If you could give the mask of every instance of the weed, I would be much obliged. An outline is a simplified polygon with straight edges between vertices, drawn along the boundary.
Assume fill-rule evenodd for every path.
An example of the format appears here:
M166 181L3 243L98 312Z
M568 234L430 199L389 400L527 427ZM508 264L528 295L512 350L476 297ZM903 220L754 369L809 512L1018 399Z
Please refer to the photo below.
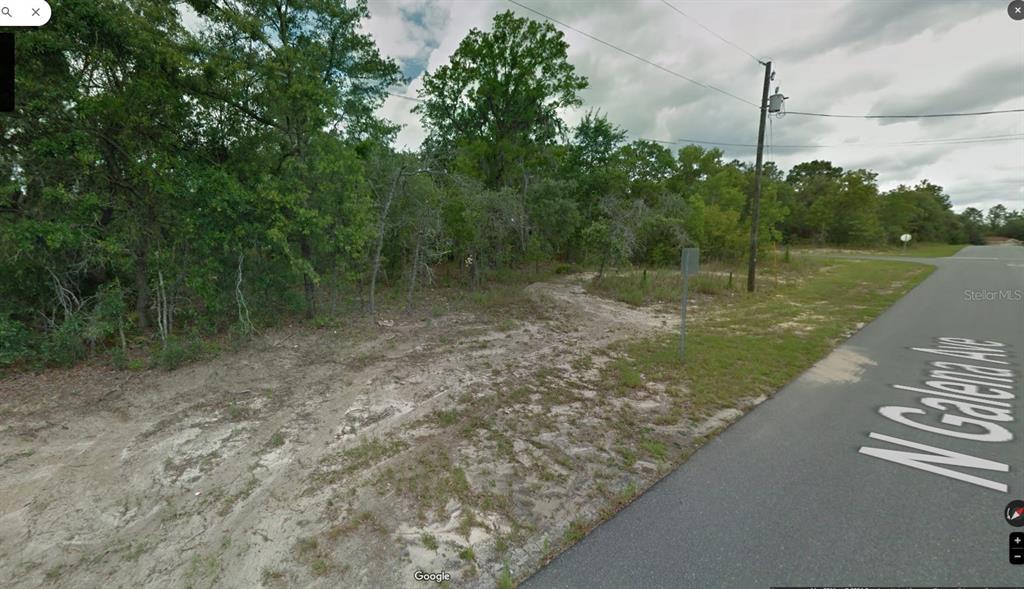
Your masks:
M626 359L618 358L610 363L607 370L611 373L616 390L622 393L634 390L641 386L643 382L642 376L633 363Z
M446 410L439 410L434 412L434 415L440 425L446 427L455 424L458 419L459 415L458 411L454 409L448 409Z
M150 548L146 542L139 542L137 543L131 543L129 550L124 554L124 559L129 562L135 562Z
M439 545L437 539L432 535L428 533L421 534L421 541L424 546L429 549L435 551L438 549Z
M627 447L621 446L616 448L616 452L622 457L624 466L627 468L631 468L637 460L637 456L635 452L631 449Z
M500 555L505 554L509 548L509 544L507 539L503 536L498 536L496 540L495 551Z
M237 503L244 500L249 497L259 484L258 478L250 474L250 478L244 487L237 492L226 497L222 506L218 513L222 516L225 516L231 512Z
M266 585L278 583L284 580L285 575L284 571L279 570L266 567L262 569L261 576L262 584Z
M649 439L640 440L640 447L658 460L664 460L667 456L667 448L663 443Z
M637 494L638 489L636 484L634 481L630 481L618 494L618 501L620 505L624 505L630 502Z
M576 519L571 522L566 530L564 535L566 542L573 544L582 540L586 533L586 525L582 520Z
M323 576L327 574L330 568L329 564L326 560L322 558L317 558L311 565L311 569L314 576Z
M514 586L514 580L510 571L508 562L506 561L503 566L500 574L497 580L497 585L498 589L512 589Z
M300 555L301 556L311 553L317 550L319 546L318 540L314 537L309 537L297 540L296 548Z
M154 355L152 359L152 364L165 370L170 371L197 359L202 355L203 349L202 341L194 337L183 343L180 338L173 336L167 339Z
M590 369L593 365L593 357L589 356L581 356L575 359L571 362L571 366L575 369L581 371Z
M465 507L459 523L458 529L461 535L463 535L468 541L473 526L477 525L475 515L472 509Z

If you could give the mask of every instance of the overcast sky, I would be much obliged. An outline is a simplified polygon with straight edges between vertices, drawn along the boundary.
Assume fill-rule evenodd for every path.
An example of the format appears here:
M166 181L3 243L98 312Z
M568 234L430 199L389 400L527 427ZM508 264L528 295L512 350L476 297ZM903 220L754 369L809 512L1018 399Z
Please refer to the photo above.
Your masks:
M716 1L669 0L680 10L759 58L773 59L779 85L790 111L849 114L908 114L1024 108L1024 21L1010 20L1005 0ZM846 169L864 167L877 171L882 189L927 179L946 188L957 210L970 206L985 208L1000 202L1014 209L1024 208L1024 140L946 145L886 146L898 142L1024 134L1024 113L905 121L824 118L793 115L770 121L771 158L784 169L802 161L825 158ZM582 92L583 107L564 114L572 125L591 107L600 109L633 137L663 140L694 139L727 143L756 144L757 108L668 74L567 29L570 62L589 79L590 87ZM571 0L519 0L523 4L681 74L728 91L751 102L759 102L764 69L746 54L728 45L658 0L619 2ZM368 0L371 19L364 27L374 36L383 53L396 59L411 82L395 92L414 97L424 74L444 65L470 28L489 29L493 15L506 10L541 20L538 16L502 0ZM409 112L414 102L391 96L382 108L382 115L405 126L399 136L399 147L417 148L425 135L417 117ZM753 161L754 148L721 147L727 157ZM791 150L787 145L841 146Z

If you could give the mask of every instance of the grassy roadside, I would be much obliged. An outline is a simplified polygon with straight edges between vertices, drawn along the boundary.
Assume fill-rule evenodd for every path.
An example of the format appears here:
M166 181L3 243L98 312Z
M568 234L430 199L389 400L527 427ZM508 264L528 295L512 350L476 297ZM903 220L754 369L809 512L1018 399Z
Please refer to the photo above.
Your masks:
M734 406L741 400L775 391L807 369L847 336L874 318L930 274L933 268L921 265L882 261L834 260L813 265L804 279L776 285L754 294L738 293L703 314L698 313L688 326L686 368L680 366L678 359L678 336L670 335L619 344L614 351L620 356L605 369L605 376L612 386L634 381L639 374L642 380L688 391L676 398L667 420L705 415L716 410ZM624 300L633 296L629 288L617 287L622 289Z
M900 248L887 248L879 253L883 255L921 257L945 257L952 256L967 246L962 244L953 244L927 243L908 246L906 249Z
M916 243L907 247L867 248L804 247L792 248L793 253L836 254L894 256L923 257L947 257L955 254L966 246L962 244L924 243Z
M225 428L243 419L258 428L227 440L250 447L252 457L302 457L287 480L246 472L241 479L204 453L194 459L210 462L211 491L202 493L218 518L277 518L282 498L296 497L308 516L277 543L281 557L268 560L261 576L266 587L312 584L415 587L412 569L452 572L451 586L507 589L611 516L707 442L730 418L708 422L704 417L722 407L748 408L747 399L777 388L818 358L857 324L875 315L931 271L928 267L890 262L792 257L790 261L767 258L756 295L745 295L740 271L711 263L693 280L695 301L690 324L689 364L682 370L675 361L676 338L661 334L659 305L675 309L679 276L670 270L612 274L587 288L605 299L579 293L580 276L556 279L563 271L509 273L499 285L468 291L442 281L421 293L411 315L405 315L403 292L396 288L381 295L379 317L395 325L376 327L368 319L303 322L267 338L288 344L283 355L272 345L239 355L255 382L270 382L277 371L288 376L274 388L273 405L241 405L232 391L222 407L213 405L220 397L197 397L193 415L224 413ZM239 561L234 547L222 544L193 559L185 579L196 586L215 582ZM373 400L374 406L339 401L313 416L307 409L318 394L307 385L313 375L319 382L345 382L337 391ZM241 388L231 357L217 365L231 391ZM175 435L179 418L153 414L167 424L159 435ZM173 375L183 391L206 376ZM393 408L414 402L418 411L403 418ZM149 544L183 542L186 536L164 535ZM546 288L522 288L536 279ZM154 444L156 461L166 460ZM633 298L633 305L610 303ZM111 387L92 387L101 395Z
M825 356L831 349L900 298L934 271L931 266L879 260L825 260L793 257L788 263L767 264L757 294L746 294L734 268L730 285L729 268L706 267L691 283L697 292L688 327L686 367L679 365L677 335L670 334L620 341L600 350L572 361L573 368L594 366L590 376L581 378L586 388L596 393L583 398L575 382L546 377L515 394L501 395L494 400L503 407L464 406L460 419L475 414L477 419L490 421L488 429L506 440L525 434L531 440L546 430L559 429L552 417L573 402L581 413L561 429L566 442L551 460L558 465L541 466L541 481L551 479L562 489L570 482L588 499L571 511L578 515L569 522L533 522L527 533L509 538L512 545L543 536L543 554L539 564L515 569L518 580L576 542L686 460L731 421L751 407L755 398L774 392ZM678 272L665 269L612 274L586 284L589 293L639 306L678 305ZM533 392L542 413L495 421L493 416L513 411ZM595 451L591 460L566 459L564 448L589 448ZM514 506L525 499L517 493L508 496ZM714 414L732 408L732 414ZM552 476L549 467L563 473ZM538 491L555 487L537 485Z

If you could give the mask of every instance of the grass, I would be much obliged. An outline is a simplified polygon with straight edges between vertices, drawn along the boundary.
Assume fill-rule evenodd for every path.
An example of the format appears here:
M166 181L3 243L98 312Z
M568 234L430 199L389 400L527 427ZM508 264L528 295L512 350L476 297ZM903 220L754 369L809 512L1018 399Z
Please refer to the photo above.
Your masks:
M497 581L497 585L498 589L511 589L515 586L514 579L509 568L508 562L505 562Z
M364 439L359 445L342 452L325 456L319 460L322 468L312 477L321 483L330 484L337 482L342 478L357 471L363 470L392 457L408 447L408 443L401 439L387 440L376 438Z
M421 541L424 546L430 550L435 551L439 548L439 544L436 538L432 535L428 533L424 533L421 537Z
M834 247L805 247L793 248L794 253L814 253L818 254L839 253L844 254L925 257L931 258L952 256L966 246L962 244L928 243L912 243L905 248L901 246L891 246L880 248Z
M268 445L272 448L276 448L284 445L285 441L283 434L280 432L275 432L268 441Z
M236 504L247 499L258 486L259 482L254 475L250 474L250 478L239 491L224 498L222 505L218 513L222 516L228 515L234 508Z
M587 526L582 520L576 519L578 520L573 520L565 531L564 537L567 543L573 544L581 540L585 537L587 530Z
M667 304L678 306L681 301L681 282L678 268L656 268L604 274L602 278L593 280L586 284L587 290L593 294L617 300L635 306L643 306L655 304ZM746 283L746 265L740 261L734 263L713 260L701 263L700 271L688 279L688 287L691 298L697 295L735 295L742 292ZM786 281L806 274L815 265L815 261L802 258L791 258L787 263L783 251L771 251L766 253L761 263L761 285L767 280L776 281Z
M636 306L668 302L679 299L680 285L678 273L664 271L644 272L646 273L634 272L621 274L608 274L591 282L588 286L588 290L597 294L611 298Z
M645 439L640 442L640 447L656 459L663 460L667 457L668 453L666 446L661 442L649 439Z
M447 409L443 410L438 410L433 413L439 425L446 427L455 424L459 417L458 411L454 409Z
M634 374L642 374L645 380L663 383L667 388L687 391L674 398L676 416L681 417L684 412L698 415L734 405L742 399L773 392L810 367L850 333L875 317L927 276L934 269L928 266L888 261L858 260L829 260L827 265L818 263L803 280L766 287L754 294L740 293L688 324L685 367L680 364L678 354L678 336L673 334L619 344L612 349L619 357L602 370L604 380L617 389L634 384Z
M966 246L961 244L921 243L923 244L908 245L906 249L901 247L897 248L888 248L882 251L890 255L903 255L917 257L947 257L955 254Z

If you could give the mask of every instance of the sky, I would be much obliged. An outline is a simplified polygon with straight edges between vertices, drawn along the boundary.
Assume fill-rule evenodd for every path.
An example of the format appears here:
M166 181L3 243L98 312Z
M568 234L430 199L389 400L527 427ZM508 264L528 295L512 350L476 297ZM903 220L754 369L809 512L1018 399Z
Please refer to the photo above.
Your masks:
M583 0L518 0L520 3L682 75L726 91L754 104L759 103L765 69L746 53L772 61L776 76L771 87L779 86L789 111L862 115L936 113L1024 108L1024 22L1010 19L1005 0L813 0L699 1L668 0L686 16L659 0L613 1ZM907 120L821 118L791 114L768 120L765 157L785 170L802 161L824 158L845 169L866 168L876 171L882 190L926 179L945 188L958 212L969 206L985 209L1000 202L1012 209L1024 209L1024 139L949 144L890 145L895 143L1024 134L1024 112L986 116ZM565 34L569 60L590 84L580 95L584 106L562 112L571 126L593 107L635 138L675 141L687 139L725 143L756 144L759 113L757 107L674 76L556 24ZM461 40L473 28L488 30L495 14L508 10L542 21L540 16L504 0L369 0L370 19L364 25L384 54L397 60L410 83L392 89L395 93L415 98L425 75L446 64ZM409 112L416 102L390 96L379 113L402 126L398 147L416 149L425 136L417 116ZM726 159L754 160L755 148L722 146ZM697 22L740 48L724 42Z

